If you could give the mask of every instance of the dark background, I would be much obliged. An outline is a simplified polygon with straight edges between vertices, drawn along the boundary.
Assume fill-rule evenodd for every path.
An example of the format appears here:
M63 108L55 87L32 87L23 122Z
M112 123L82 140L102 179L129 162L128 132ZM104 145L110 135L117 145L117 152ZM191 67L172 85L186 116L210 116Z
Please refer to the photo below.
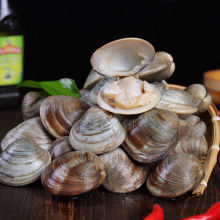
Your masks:
M168 82L177 84L186 85L193 83L201 83L203 79L203 72L211 69L220 68L220 39L219 35L220 23L220 8L216 1L182 0L154 0L142 2L138 1L126 2L119 1L115 2L111 1L105 1L99 2L91 1L43 0L34 1L26 0L12 1L13 7L19 12L21 19L25 37L25 79L42 80L53 80L65 77L69 77L75 79L79 88L81 88L91 67L89 61L92 54L97 48L110 41L125 37L139 37L151 42L154 46L156 51L165 51L170 53L174 58L176 65L176 70Z

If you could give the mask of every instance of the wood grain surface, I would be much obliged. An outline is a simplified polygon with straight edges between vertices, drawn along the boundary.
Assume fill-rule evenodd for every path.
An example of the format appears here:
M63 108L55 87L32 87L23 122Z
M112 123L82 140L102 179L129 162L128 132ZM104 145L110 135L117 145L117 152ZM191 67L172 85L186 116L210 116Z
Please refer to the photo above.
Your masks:
M201 197L192 197L190 193L184 195L175 199L169 200L159 199L150 195L144 185L138 190L134 192L125 194L116 194L108 192L101 187L94 191L75 198L57 198L52 196L44 191L39 181L24 187L10 187L0 184L0 219L9 220L7 219L26 220L32 220L49 219L53 220L60 219L80 219L85 220L89 219L98 220L137 220L142 219L151 212L153 204L157 203L161 205L165 212L165 220L178 220L185 217L205 212L211 205L220 200L220 169L218 163L215 167L205 192ZM12 128L22 121L21 110L12 110L10 111L0 111L0 140Z

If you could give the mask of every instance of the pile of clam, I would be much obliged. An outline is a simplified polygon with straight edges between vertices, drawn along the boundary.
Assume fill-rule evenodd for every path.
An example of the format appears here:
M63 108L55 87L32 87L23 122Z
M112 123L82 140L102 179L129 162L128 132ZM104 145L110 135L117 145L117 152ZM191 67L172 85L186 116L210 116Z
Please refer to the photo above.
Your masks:
M203 168L199 160L207 154L208 146L205 138L206 124L200 120L199 113L206 111L211 103L211 98L202 84L196 84L190 85L184 90L167 89L166 79L171 76L176 68L171 55L165 52L155 52L153 46L147 41L136 38L125 38L107 44L95 51L91 58L92 69L81 92L82 97L78 99L70 96L45 96L39 92L28 92L24 98L22 106L22 110L25 121L8 132L1 142L0 171L0 182L10 186L17 186L29 184L40 178L44 189L57 196L75 196L93 190L101 185L109 191L117 193L124 193L133 191L145 184L148 191L155 196L165 198L172 198L183 194L195 188L201 181L204 175Z

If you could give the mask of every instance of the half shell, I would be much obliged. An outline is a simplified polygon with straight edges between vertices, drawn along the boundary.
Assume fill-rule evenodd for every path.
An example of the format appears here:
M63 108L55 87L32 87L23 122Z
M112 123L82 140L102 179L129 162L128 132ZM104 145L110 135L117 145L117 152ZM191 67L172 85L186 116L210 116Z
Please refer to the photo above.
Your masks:
M89 107L83 100L72 97L70 96L58 95L56 96L50 96L45 99L42 103L40 109L40 114L41 120L44 126L50 134L54 136L56 138L68 135L70 130L76 121L79 120Z
M52 144L52 138L48 133L43 126L39 117L37 117L25 121L22 123L18 125L7 133L3 139L2 138L1 147L2 151L4 151L10 144L18 139L23 138L28 138L30 139L40 147L45 150L49 150L51 148Z
M42 149L30 140L24 139L17 139L6 148L6 150L1 153L0 158L0 182L7 185L12 186L17 186L26 185L35 181L40 177L41 171L51 162L51 157L49 152Z
M150 193L155 196L162 198L173 198L181 195L193 189L201 180L203 178L204 172L197 157L192 154L180 153L181 154L176 154L169 156L164 160L158 164L154 171L151 172L147 180L147 187Z
M121 193L125 193L133 191L137 189L145 182L148 170L147 166L135 164L136 163L132 162L123 150L119 148L104 154L99 157L103 161L105 170L106 170L106 178L104 182L103 181L103 186L107 189L112 192Z
M170 77L173 73L175 69L175 64L171 55L165 52L156 52L155 56L152 62L144 68L139 72L138 71L137 76L141 79L147 80L148 82L152 82L161 81L166 79Z
M173 150L178 140L179 120L177 116L174 112L167 111L165 110L153 109L149 111L142 114L135 118L129 120L125 120L123 124L125 129L126 134L124 143L122 145L128 154L135 160L139 162L148 163L154 162L159 160L165 157L169 152Z
M147 111L154 107L160 101L161 95L160 91L154 85L150 84L145 81L139 80L133 77L126 77L118 81L110 83L103 87L99 92L97 100L98 105L104 109L111 112L118 114L128 115L137 114Z
M118 147L123 142L125 137L125 133L123 128L118 119L112 115L99 108L93 107L89 109L79 121L75 123L70 132L69 139L71 144L74 149L84 152L91 152L99 154L112 150Z
M91 64L93 67L93 69L102 74L108 76L125 76L134 75L153 60L155 53L153 46L148 42L144 40L137 38L124 38L109 43L103 46L94 52L91 58Z
M83 153L78 151L67 153L59 157L52 161L50 165L45 168L41 175L41 179L44 189L55 195L60 196L72 196L81 194L87 192L96 188L103 183L106 175L103 164L99 158L95 155L89 152Z

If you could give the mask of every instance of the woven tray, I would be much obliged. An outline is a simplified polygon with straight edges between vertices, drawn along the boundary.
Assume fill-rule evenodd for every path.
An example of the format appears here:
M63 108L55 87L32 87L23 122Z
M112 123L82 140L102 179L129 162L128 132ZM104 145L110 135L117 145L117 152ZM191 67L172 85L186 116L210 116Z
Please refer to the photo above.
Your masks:
M217 110L214 104L213 102L207 111L199 115L200 118L206 123L207 127L207 131L206 138L208 143L209 149L208 153L205 157L201 158L201 162L203 166L205 173L204 179L201 182L193 191L192 194L194 196L199 196L203 194L206 188L213 169L217 161L218 151L219 153L220 133L220 119L218 116ZM168 84L168 88L171 89L178 89L182 90L186 87L183 86Z

